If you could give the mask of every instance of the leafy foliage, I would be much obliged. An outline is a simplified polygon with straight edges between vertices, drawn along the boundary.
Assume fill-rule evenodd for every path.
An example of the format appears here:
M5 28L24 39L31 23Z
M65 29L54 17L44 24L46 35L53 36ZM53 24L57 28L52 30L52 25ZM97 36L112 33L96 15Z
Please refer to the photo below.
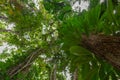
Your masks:
M41 1L37 0L35 2L31 0L1 0L0 3L0 44L8 43L7 44L8 47L0 54L0 78L3 80L14 79L14 80L18 79L23 80L65 80L69 77L72 79L81 80L118 80L120 77L120 72L110 64L103 60L86 49L81 45L82 41L82 36L87 34L87 37L92 34L98 35L101 34L117 36L120 36L116 34L120 31L120 4L114 5L113 0L108 0L108 2L99 3L99 0L94 1L90 0L90 5L88 11L83 11L79 13L73 11L69 0L45 0ZM25 63L23 67L17 68L24 63ZM13 72L10 76L9 74ZM14 69L19 68L16 70Z

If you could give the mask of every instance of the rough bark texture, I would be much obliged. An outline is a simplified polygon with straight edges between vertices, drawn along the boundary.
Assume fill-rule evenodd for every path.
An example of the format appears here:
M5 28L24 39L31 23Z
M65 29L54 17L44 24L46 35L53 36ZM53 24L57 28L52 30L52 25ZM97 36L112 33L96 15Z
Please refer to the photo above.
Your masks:
M120 71L120 37L115 36L111 36L99 35L91 35L88 37L84 35L82 37L82 46L94 53L95 55L102 58L103 59L104 59L110 63L115 67L119 69Z

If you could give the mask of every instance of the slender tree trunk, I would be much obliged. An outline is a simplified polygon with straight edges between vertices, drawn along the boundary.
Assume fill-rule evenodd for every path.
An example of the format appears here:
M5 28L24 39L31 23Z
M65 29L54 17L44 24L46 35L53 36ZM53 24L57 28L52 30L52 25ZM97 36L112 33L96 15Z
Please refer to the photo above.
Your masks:
M73 74L73 80L78 80L78 68L76 68Z
M57 64L54 64L53 68L51 72L50 80L56 80L56 74L57 68Z

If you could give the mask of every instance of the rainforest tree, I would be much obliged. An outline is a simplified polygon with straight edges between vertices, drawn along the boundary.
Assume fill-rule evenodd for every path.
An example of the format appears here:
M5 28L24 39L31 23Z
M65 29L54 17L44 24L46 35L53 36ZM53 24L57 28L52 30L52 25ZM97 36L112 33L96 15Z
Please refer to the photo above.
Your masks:
M120 79L120 5L118 0L104 0L102 3L101 0L43 0L0 0L0 51L0 79L3 80L116 80ZM87 2L89 7L85 10L79 7L83 2ZM74 4L78 4L76 8L72 8L76 5Z

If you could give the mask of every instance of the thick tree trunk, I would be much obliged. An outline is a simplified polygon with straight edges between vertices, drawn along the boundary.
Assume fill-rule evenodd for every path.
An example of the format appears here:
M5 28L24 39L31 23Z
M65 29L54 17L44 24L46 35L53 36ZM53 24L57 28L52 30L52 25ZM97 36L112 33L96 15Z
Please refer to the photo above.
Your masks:
M115 36L111 36L99 35L91 35L88 37L84 35L82 37L82 44L81 45L92 52L97 56L102 58L103 59L104 59L108 62L110 63L115 67L120 70L120 37Z

